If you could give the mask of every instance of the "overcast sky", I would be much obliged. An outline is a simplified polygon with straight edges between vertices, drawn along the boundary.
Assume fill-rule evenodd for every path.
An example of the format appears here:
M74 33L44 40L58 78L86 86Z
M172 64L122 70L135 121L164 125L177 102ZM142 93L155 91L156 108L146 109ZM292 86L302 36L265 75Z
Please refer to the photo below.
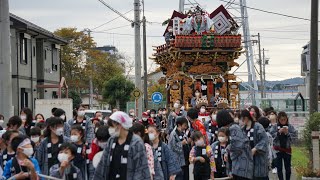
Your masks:
M266 57L270 58L270 64L266 68L266 76L267 80L278 80L300 76L300 56L303 46L309 42L310 21L289 18L248 9L250 30L252 35L257 34L259 31L261 35L261 46L267 50ZM75 27L81 30L88 28L92 29L119 16L111 11L97 0L57 0L53 1L37 0L10 0L10 12L15 14L38 25L51 31L64 27ZM119 17L118 19L99 28L95 29L92 35L98 46L109 45L115 45L120 51L124 53L133 60L134 58L134 42L133 31L129 22ZM149 58L152 54L152 46L164 44L164 40L161 36L166 28L158 24L169 18L174 10L178 10L179 0L145 0L145 13L146 17L149 22L157 22L147 25L147 51ZM265 10L310 19L310 0L247 0L247 6ZM104 0L117 10L123 13L127 12L133 9L133 0ZM216 9L219 5L227 3L219 0L195 0L210 13ZM242 80L247 81L246 73L246 62L236 73ZM148 64L150 71L157 66L149 59ZM125 15L133 20L133 13L132 11ZM240 65L244 59L243 54L242 58L237 61ZM236 11L232 11L234 16L239 16ZM257 45L254 52L258 53ZM194 3L194 0L189 0Z

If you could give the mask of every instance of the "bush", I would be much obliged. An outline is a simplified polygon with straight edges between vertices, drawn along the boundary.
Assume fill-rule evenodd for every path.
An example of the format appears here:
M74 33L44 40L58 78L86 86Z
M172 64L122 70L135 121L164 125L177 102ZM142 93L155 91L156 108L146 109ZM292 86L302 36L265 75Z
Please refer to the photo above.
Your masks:
M320 113L313 113L307 121L305 125L305 128L303 132L303 136L307 150L312 151L312 139L311 135L312 131L319 131L320 129Z

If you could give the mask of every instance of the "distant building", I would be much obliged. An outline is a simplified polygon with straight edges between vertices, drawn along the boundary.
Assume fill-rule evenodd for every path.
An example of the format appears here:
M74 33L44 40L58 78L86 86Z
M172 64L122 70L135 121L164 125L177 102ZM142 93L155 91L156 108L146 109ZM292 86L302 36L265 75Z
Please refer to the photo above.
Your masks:
M301 56L301 75L305 77L305 88L304 90L305 94L302 94L307 98L309 98L310 80L310 44L306 44L308 45L303 46L303 50ZM320 78L319 74L320 68L320 63L318 66L318 92L320 89ZM318 41L319 51L320 53L320 41Z
M109 46L96 47L96 49L101 51L112 55L118 52L117 48L115 46L107 45Z
M14 113L18 114L21 109L25 107L28 107L33 110L35 109L35 99L50 99L57 98L58 94L57 89L53 88L48 89L42 88L37 88L37 85L58 85L60 82L60 66L61 62L60 55L60 49L61 45L67 45L67 41L36 25L13 14L10 14L11 52L12 77L13 99Z

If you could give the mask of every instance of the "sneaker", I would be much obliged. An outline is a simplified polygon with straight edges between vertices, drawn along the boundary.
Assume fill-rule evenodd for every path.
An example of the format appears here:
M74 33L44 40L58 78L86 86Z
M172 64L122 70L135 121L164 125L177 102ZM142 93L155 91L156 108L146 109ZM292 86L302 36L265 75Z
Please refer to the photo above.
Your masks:
M275 174L277 174L277 168L273 168L275 169L272 169L272 173Z

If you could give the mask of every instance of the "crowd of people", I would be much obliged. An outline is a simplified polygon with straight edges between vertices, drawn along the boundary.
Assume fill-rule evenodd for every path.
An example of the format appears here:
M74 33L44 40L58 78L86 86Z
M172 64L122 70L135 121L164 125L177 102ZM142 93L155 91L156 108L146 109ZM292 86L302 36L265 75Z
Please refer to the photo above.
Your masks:
M3 179L27 179L36 180L41 179L39 174L67 180L99 180L103 179L118 180L130 179L135 180L188 180L192 174L194 180L199 180L229 177L236 180L267 180L270 171L278 175L279 180L289 180L291 175L291 144L297 136L297 132L289 122L288 117L284 111L278 113L271 108L262 110L255 106L240 110L209 108L203 105L199 109L195 108L186 109L182 101L178 100L174 103L172 111L162 107L157 110L152 109L142 113L140 120L133 109L127 113L115 110L110 116L104 117L102 113L97 111L92 119L85 116L85 108L81 105L74 110L73 117L67 117L64 109L52 108L52 117L44 117L41 113L34 116L32 111L28 108L23 108L18 116L10 117L7 121L6 128L2 128L5 117L0 115L0 170ZM285 169L283 173L283 162Z

